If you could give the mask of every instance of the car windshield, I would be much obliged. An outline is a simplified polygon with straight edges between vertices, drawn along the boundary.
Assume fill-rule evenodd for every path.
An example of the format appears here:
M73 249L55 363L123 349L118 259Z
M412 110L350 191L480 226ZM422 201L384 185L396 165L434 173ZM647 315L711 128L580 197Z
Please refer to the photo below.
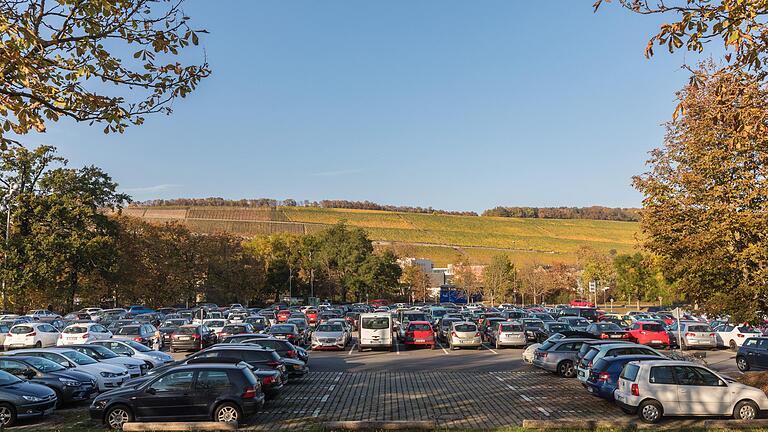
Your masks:
M656 332L663 332L664 330L663 326L660 324L643 324L643 330L647 331Z
M13 375L9 373L4 371L0 371L0 386L5 386L15 384L22 382L22 380Z
M708 326L704 325L688 325L686 331L695 332L710 332L711 330Z
M47 359L38 357L30 357L24 360L33 367L43 372L51 372L64 370L67 369L57 363Z
M222 330L223 332L234 333L241 333L246 331L245 327L241 325L226 325Z
M18 325L16 326L15 326L10 329L10 333L15 334L24 334L29 333L33 331L33 327L29 326L26 326Z
M125 327L120 327L116 332L115 334L120 335L138 335L140 327L136 326L123 326Z
M386 317L371 317L367 318L363 318L361 324L362 328L375 330L378 329L388 329L390 325L390 319Z
M126 341L122 341L126 344L132 348L140 352L147 352L151 351L149 348L144 345L134 341L130 340Z
M86 327L78 326L72 326L64 329L62 332L68 334L80 334L85 333L88 331Z
M744 326L742 326L737 328L739 332L746 333L755 333L759 334L762 333L758 330L752 327Z
M185 335L192 335L197 333L197 327L180 327L176 330L175 334Z
M88 365L98 363L97 361L79 352L75 351L65 351L61 353L61 354L79 365Z
M271 327L270 332L274 333L279 332L293 332L293 325L276 325Z
M431 326L428 324L413 324L409 325L408 330L413 331L427 331L431 330Z
M454 327L455 331L462 332L473 332L477 331L477 327L473 324L459 324Z
M601 331L618 331L622 330L619 326L614 323L599 323L601 324L596 324L597 328Z
M93 344L95 345L89 346L89 349L95 351L101 358L106 359L115 358L119 357L118 355L109 349L105 347L98 345Z
M515 324L503 324L500 326L502 332L519 332L523 331L522 326Z

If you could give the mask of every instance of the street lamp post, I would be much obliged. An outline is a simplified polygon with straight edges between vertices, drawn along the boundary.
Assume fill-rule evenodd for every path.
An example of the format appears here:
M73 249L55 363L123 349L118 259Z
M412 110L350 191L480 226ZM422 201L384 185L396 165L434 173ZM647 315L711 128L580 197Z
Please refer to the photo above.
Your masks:
M18 190L19 186L15 183L11 183L8 187L8 189L3 201L6 212L5 248L3 263L3 269L7 269L7 250L10 238L11 216L12 201ZM2 295L3 309L5 312L8 308L7 300L6 277L4 274L2 282Z

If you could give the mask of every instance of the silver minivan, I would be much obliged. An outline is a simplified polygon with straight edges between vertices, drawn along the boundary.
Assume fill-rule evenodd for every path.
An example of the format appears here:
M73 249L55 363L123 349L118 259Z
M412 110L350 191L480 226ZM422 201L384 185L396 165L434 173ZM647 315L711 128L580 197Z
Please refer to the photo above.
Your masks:
M526 335L522 324L514 321L509 322L498 322L493 324L492 330L489 334L489 342L494 344L497 349L505 346L524 347L527 343Z
M481 350L482 340L478 327L475 323L467 321L461 321L452 323L451 330L448 340L450 349L457 349L463 347L474 347Z

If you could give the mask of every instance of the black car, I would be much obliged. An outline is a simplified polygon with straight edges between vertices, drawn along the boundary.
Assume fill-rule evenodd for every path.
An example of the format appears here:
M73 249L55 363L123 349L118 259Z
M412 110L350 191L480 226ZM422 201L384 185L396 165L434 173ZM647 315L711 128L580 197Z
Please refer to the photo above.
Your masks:
M251 324L245 323L239 323L235 324L229 324L225 325L219 333L219 338L224 338L228 336L245 333L255 333L255 329Z
M616 324L608 322L600 322L591 324L587 327L586 331L595 335L600 339L616 339L620 340L625 339L629 339L629 333L625 330L624 330Z
M35 384L45 385L53 390L57 397L57 407L67 403L88 400L98 392L95 379L89 374L67 369L55 362L44 358L28 356L0 357L0 370L7 372L19 378Z
M751 370L761 370L768 369L768 337L750 337L743 342L742 346L738 349L736 357L736 364L739 370L743 372Z
M184 325L177 328L172 334L171 339L170 351L175 352L181 350L191 350L195 351L203 349L216 343L217 339L216 334L205 325Z
M283 358L291 358L300 360L306 364L309 362L309 352L300 347L297 347L288 341L271 338L254 338L240 341L239 343L248 344L256 344L266 348L273 349Z
M265 331L269 326L269 322L267 318L259 316L255 317L250 317L246 318L244 322L253 325L254 331L261 332Z
M544 341L554 334L561 333L567 331L571 331L571 327L566 323L555 321L550 322L545 322L543 328L539 329L535 331L536 339L537 342L540 343Z
M269 329L268 334L276 338L280 339L284 339L289 341L293 343L300 343L302 338L299 332L298 327L294 324L276 324Z
M278 370L282 373L286 383L289 376L304 376L308 371L308 367L301 361L289 358L283 358L276 352L270 349L250 344L222 344L210 348L195 355L189 358L211 357L212 358L218 357L237 358L256 368L263 368L267 367Z
M12 426L20 418L25 418L43 416L53 413L57 400L54 390L44 385L27 382L5 371L0 371L0 423L3 428Z
M241 333L243 334L232 335L225 337L219 341L222 343L240 343L247 340L258 338L272 338L272 336L267 334L245 333Z
M135 385L128 385L105 393L95 398L90 407L90 415L92 419L101 421L113 429L120 429L124 423L135 421L184 420L208 420L237 423L254 414L264 405L264 394L258 380L246 364L194 364L175 367Z

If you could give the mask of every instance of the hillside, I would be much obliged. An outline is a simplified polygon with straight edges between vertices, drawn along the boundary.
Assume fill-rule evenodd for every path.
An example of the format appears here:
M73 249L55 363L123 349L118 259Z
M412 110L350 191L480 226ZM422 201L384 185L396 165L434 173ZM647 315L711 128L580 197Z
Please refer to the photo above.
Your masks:
M313 208L309 207L245 208L231 207L131 207L122 211L126 214L157 222L178 220L195 232L208 233L225 231L245 236L263 235L276 232L311 233L344 219L348 224L364 228L380 247L391 246L404 255L432 258L439 267L445 265L466 254L474 262L486 264L494 254L506 253L516 262L574 262L577 248L586 245L605 251L631 252L634 248L638 223L589 220L530 219L441 215L362 210Z

